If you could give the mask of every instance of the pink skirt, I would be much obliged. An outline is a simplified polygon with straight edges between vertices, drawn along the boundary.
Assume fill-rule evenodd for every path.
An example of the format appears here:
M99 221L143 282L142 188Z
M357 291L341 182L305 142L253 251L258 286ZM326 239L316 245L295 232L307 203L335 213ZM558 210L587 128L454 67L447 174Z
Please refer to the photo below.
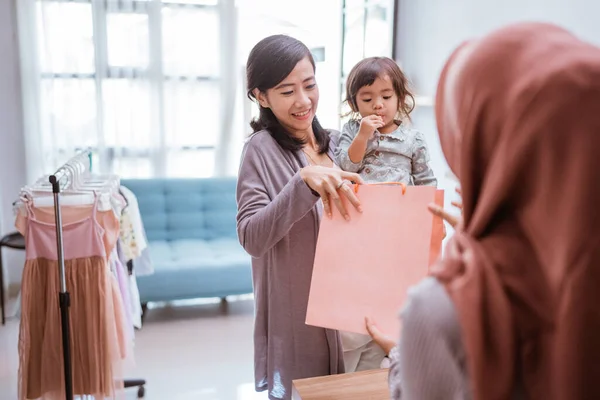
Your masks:
M75 395L88 395L98 399L119 399L123 397L123 362L128 352L128 345L123 308L118 289L118 284L107 267L105 259L100 256L65 261L65 270L67 289L70 294L70 336L73 391ZM19 400L37 399L50 400L61 400L65 398L64 371L59 300L59 278L57 261L40 258L26 261L23 273L21 297L21 314L19 340Z

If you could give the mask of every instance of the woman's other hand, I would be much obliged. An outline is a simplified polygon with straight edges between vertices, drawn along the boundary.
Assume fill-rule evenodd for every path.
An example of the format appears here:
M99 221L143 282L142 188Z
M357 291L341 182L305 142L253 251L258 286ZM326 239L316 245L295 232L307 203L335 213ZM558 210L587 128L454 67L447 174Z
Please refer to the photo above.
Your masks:
M354 192L350 184L352 182L359 184L364 183L359 174L347 172L333 168L318 166L308 166L300 170L300 176L311 189L319 194L323 202L325 215L332 217L332 204L336 206L342 215L346 220L350 219L349 214L342 200L341 196L345 196L352 205L360 212L362 212L359 199Z
M366 324L366 328L369 334L373 339L384 351L386 355L389 355L392 349L396 346L396 342L385 335L380 331L373 321L373 320L368 317L367 316L365 320Z

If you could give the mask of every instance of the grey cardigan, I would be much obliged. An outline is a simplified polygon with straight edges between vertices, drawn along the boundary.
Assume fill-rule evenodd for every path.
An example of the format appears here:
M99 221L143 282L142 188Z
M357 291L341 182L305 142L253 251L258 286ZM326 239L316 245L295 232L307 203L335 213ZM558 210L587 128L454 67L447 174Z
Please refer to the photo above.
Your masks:
M462 342L460 327L454 305L445 289L437 279L429 277L409 289L406 303L401 311L402 327L402 336L399 346L395 347L390 354L391 363L389 374L389 382L392 400L471 400L466 365L466 358Z
M391 363L389 373L389 382L392 400L472 400L466 356L461 329L455 306L445 288L436 278L428 277L408 290L408 298L401 312L402 326L402 335L399 346L395 347L390 354ZM522 383L522 375L516 374L510 400L522 400L526 398Z
M254 349L255 385L257 391L269 390L269 399L291 399L293 379L344 373L343 354L338 331L309 326L305 324L308 299L318 232L322 211L322 204L299 175L299 170L309 164L302 151L292 152L282 149L267 131L261 131L252 135L245 144L240 167L237 190L237 230L240 242L245 249L252 257L252 269L255 303ZM333 160L338 137L334 132L331 136L329 155Z

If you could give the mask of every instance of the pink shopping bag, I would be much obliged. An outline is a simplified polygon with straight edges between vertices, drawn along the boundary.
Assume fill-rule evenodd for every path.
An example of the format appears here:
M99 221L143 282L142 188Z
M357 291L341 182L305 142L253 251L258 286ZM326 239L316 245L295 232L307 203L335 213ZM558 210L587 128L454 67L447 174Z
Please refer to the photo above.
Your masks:
M435 225L438 230L444 226L434 223L433 215L427 209L428 204L436 201L436 188L423 186L377 185L360 185L357 194L361 201L363 213L359 213L347 204L352 220L346 221L334 207L332 219L324 218L320 227L310 291L306 321L309 325L366 334L365 316L373 317L382 331L393 337L398 337L400 328L398 313L406 298L407 290L426 276L432 257L438 258L442 235L437 239L432 235ZM437 199L439 205L439 193Z

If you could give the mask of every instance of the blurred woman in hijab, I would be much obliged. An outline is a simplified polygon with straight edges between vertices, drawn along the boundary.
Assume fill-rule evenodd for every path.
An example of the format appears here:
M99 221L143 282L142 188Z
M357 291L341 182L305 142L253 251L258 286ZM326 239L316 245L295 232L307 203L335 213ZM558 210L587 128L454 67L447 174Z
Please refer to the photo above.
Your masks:
M366 324L372 335L391 355L390 384L393 399L540 399L551 400L600 399L600 211L600 49L582 41L560 27L543 23L519 23L496 31L483 38L463 44L451 56L441 74L436 100L436 114L441 146L450 168L460 181L463 204L463 219L430 277L411 289L401 315L403 330L399 346L385 337L369 319Z

